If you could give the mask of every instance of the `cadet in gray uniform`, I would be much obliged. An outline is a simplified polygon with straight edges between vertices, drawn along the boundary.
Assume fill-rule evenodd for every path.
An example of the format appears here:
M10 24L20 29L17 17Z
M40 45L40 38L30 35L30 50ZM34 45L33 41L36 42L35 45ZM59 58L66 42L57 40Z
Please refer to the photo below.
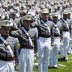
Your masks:
M52 16L52 20L54 21L52 21L54 24L51 29L52 34L51 32L52 35L51 38L52 36L52 48L50 60L50 67L55 68L59 67L58 66L57 63L58 65L58 54L60 46L60 31L57 25L58 19L58 15L56 15L56 13Z
M63 47L61 47L61 52L60 50L61 54L61 61L67 61L68 60L68 56L67 55L69 46L70 38L70 30L69 25L67 21L67 15L68 15L67 11L64 11L63 16L64 17L60 19L60 25L62 26L60 26L62 30L63 38Z
M51 46L51 33L50 28L47 24L48 18L48 12L49 14L48 9L43 9L41 12L41 13L39 21L38 34L38 38L39 36L38 41L38 64L39 72L48 72L48 63L50 54Z
M70 43L71 43L72 31L72 23L71 12L69 9L68 12L67 19L68 17L67 21L69 25L70 31ZM68 50L68 54L72 53L71 52L71 46L69 46Z
M6 20L4 21L0 21L1 32L0 37L0 72L15 72L15 67L14 69L15 65L15 57L17 56L16 51L17 46L18 48L18 43L19 43L17 38L16 38L9 36L10 27L13 25L10 21Z
M20 63L20 72L32 72L33 71L34 59L34 48L33 50L34 47L31 37L33 37L35 34L30 27L31 21L32 20L30 15L25 15L27 16L23 16L22 19L22 25L20 29L21 29L22 33L22 36L23 34L26 39L26 41L25 41L21 39L19 40L20 42L20 49L21 47L19 59Z

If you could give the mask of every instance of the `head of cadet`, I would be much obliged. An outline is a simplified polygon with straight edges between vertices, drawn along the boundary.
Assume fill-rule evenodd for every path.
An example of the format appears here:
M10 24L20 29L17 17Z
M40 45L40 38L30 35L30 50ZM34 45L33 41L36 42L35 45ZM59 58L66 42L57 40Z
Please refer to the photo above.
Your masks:
M67 10L68 12L67 18L70 19L71 17L71 10L69 9Z
M22 19L22 26L26 28L26 29L30 29L29 28L32 22L32 16L30 15L25 15L27 16L23 16Z
M40 11L40 18L42 18L44 20L48 20L49 12L50 11L46 8Z
M9 35L9 32L11 28L13 25L13 23L8 20L4 20L0 21L0 31L1 29L0 33L4 35Z
M67 20L69 12L68 10L64 10L63 15L63 19Z
M21 18L22 17L26 15L27 11L26 8L25 10L21 10L20 13Z
M14 9L10 9L10 12L9 17L13 19L14 20L16 15L16 11Z
M59 14L60 13L56 12L52 14L52 21L56 24L58 21Z

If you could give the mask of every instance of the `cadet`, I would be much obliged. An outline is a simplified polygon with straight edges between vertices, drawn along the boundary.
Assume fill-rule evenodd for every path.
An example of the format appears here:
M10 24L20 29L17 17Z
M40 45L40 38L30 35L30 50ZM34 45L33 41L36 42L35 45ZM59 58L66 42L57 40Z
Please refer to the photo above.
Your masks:
M30 28L31 20L32 20L30 15L25 15L27 16L23 16L22 19L22 25L20 29L21 29L22 33L22 36L23 34L26 39L26 41L23 41L21 38L20 43L20 49L21 47L19 60L20 62L20 72L32 72L33 71L34 59L34 48L33 50L34 46L31 38L32 36L33 37L35 33L36 32L33 32ZM36 30L35 29L35 31L36 31ZM31 36L31 37L30 37L30 36Z
M68 17L67 21L69 25L70 31L70 38L71 40L72 32L72 23L71 12L70 10L66 10L68 11L68 13L67 17L68 15L67 19ZM69 46L68 50L68 54L72 53L71 52L71 47Z
M54 23L51 29L52 34L51 32L52 42L52 48L50 60L50 67L55 68L59 67L58 66L58 54L60 47L60 31L57 25L58 21L58 16L57 12L53 14L52 17L52 22Z
M15 72L15 67L14 69L15 65L15 62L14 64L15 59L17 56L16 48L18 47L18 43L19 43L17 38L16 38L9 36L10 27L14 25L9 21L7 20L3 20L5 21L0 21L1 32L0 33L1 33L0 36L0 72Z
M51 41L50 28L47 24L48 18L48 13L49 15L48 9L43 9L40 13L39 23L38 32L38 37L39 35L38 40L38 64L39 72L48 72L48 63L50 54L51 46Z
M63 13L63 18L60 19L60 26L62 30L63 38L62 37L63 41L63 47L61 47L61 61L67 61L68 59L67 53L68 51L70 38L70 31L69 33L70 29L69 31L69 25L67 21L67 17L68 13L65 9Z

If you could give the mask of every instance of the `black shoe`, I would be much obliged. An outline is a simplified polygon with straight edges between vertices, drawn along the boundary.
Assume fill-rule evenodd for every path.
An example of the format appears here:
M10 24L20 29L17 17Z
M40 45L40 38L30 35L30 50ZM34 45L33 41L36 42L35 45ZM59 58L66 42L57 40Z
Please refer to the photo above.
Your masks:
M51 67L54 69L58 69L58 67Z
M63 61L67 61L66 57L63 57Z
M62 57L64 58L59 58L58 61L67 61L66 57Z
M58 69L58 67L47 67L50 69Z
M59 58L58 61L63 61L64 59L63 58Z

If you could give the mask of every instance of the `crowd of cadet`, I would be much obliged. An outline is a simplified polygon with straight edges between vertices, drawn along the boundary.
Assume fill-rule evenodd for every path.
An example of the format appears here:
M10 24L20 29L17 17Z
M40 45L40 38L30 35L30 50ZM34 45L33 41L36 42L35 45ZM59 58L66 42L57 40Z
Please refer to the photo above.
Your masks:
M15 0L9 1L11 0L3 1L1 0L0 3L0 72L18 72L18 71L20 68L20 72L33 72L33 69L35 64L36 56L38 56L38 71L41 72L48 72L48 67L53 68L58 68L58 61L68 61L68 54L71 54L71 50L72 36L72 2L70 1L59 1L51 2L44 0L46 1L34 1L30 2L28 1L26 2L22 0L23 1L13 1ZM60 57L58 56L60 53ZM19 65L19 68L18 67Z

